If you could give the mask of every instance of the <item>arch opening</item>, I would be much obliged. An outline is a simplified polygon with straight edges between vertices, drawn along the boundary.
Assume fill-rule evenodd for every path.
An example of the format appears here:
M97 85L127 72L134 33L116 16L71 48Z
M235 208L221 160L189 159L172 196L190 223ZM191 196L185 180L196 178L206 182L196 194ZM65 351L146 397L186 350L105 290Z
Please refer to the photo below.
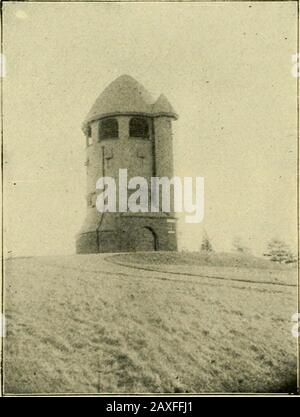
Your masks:
M150 135L149 134L149 124L147 119L142 117L135 117L130 119L129 128L129 136L133 138L138 138L149 139Z
M136 251L157 251L158 249L158 241L156 233L154 232L152 228L145 226L147 227L142 227L138 232L138 238L136 239L136 243L135 247Z
M109 119L104 119L100 121L99 128L99 140L108 139L114 139L118 138L119 134L118 129L118 123L117 119L113 118L107 118Z

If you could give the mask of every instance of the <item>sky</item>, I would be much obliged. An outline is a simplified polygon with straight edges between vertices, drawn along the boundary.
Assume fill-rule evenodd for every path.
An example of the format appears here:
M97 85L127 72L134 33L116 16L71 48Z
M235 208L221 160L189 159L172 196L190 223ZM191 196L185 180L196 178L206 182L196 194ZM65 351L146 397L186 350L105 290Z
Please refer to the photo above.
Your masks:
M3 108L5 255L16 256L70 254L75 252L75 236L83 222L86 210L85 187L85 139L81 129L82 122L94 101L108 84L122 74L129 74L146 87L155 98L164 93L178 113L179 119L173 123L175 172L179 176L203 176L205 183L205 215L202 224L190 225L180 219L178 229L179 249L199 250L204 227L216 251L230 251L233 238L238 237L258 255L262 253L269 238L278 237L296 248L296 156L297 146L296 79L292 75L292 55L296 53L297 2L222 3L4 3L3 43L6 60L6 74L3 80Z

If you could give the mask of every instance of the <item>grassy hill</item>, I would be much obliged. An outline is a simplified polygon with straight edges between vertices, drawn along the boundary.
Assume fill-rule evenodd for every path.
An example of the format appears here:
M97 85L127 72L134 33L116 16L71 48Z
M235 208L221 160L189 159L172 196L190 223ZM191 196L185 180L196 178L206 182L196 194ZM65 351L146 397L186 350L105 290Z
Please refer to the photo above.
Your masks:
M226 267L247 268L265 269L274 270L282 270L286 271L288 268L286 265L272 262L265 258L261 258L242 253L214 252L208 252L203 251L199 252L148 252L145 257L137 253L116 254L114 257L124 259L132 263L150 264L159 265L159 264L166 265L186 265L190 266L194 265L201 266Z
M134 393L151 392L155 393L242 392L282 392L294 390L296 382L296 340L291 333L292 326L291 317L297 310L296 287L296 269L276 266L267 261L250 257L239 257L228 254L212 255L161 253L138 253L133 254L22 258L7 261L5 268L7 335L5 339L5 393L73 392L108 393Z

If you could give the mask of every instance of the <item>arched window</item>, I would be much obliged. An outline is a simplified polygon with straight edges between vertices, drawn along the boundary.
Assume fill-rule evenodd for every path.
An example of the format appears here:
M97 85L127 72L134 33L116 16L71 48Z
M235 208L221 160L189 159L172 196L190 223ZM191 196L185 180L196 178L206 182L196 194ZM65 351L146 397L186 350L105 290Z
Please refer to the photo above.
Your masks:
M99 129L99 140L103 139L118 138L118 122L116 119L112 118L107 118L109 119L104 119L100 122Z
M129 127L129 133L130 137L146 138L147 140L149 137L149 125L147 119L140 117L135 117L130 120Z

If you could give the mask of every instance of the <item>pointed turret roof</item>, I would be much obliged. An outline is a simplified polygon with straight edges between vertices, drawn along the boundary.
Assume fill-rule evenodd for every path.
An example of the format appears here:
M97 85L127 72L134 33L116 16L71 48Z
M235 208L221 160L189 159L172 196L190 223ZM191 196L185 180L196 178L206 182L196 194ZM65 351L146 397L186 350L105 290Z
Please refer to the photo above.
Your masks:
M177 118L177 114L168 100L162 93L154 104L152 108L152 111L153 115L164 115L171 116Z
M150 116L157 116L162 115L177 118L177 115L168 101L162 94L156 102L148 91L138 82L132 77L128 75L122 75L109 84L100 95L95 102L88 114L84 122L84 128L92 121L107 116L122 114L136 114L141 113Z

